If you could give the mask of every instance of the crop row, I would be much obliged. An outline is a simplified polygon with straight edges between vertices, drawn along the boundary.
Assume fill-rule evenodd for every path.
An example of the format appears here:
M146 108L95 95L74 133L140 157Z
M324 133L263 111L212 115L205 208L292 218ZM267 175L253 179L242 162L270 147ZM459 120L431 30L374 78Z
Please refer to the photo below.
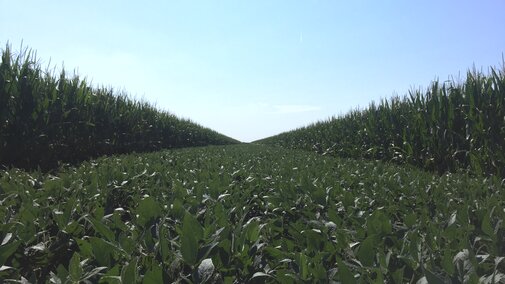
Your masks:
M408 166L400 167L377 162L325 157L311 153L250 145L183 149L149 154L114 156L84 163L77 168L68 168L57 175L24 172L14 169L0 173L0 278L57 283L84 281L106 283L222 282L227 283L263 282L298 283L306 282L377 283L419 283L474 282L495 283L505 280L505 190L503 182L496 178L474 178L459 174L433 175Z
M2 52L0 67L0 164L26 168L35 168L50 169L56 167L59 161L68 162L76 162L98 156L122 153L153 151L165 148L237 143L237 141L184 119L180 119L166 112L159 111L148 103L131 100L126 95L107 88L93 88L75 75L70 79L63 70L59 77L48 71L43 71L34 54L26 50L15 56L8 45Z
M462 84L451 81L440 83L436 80L424 93L420 90L411 91L408 96L402 98L396 97L377 104L373 103L366 109L352 111L346 115L315 123L309 126L261 140L256 142L298 149L315 150L321 153L338 155L344 157L360 157L412 164L425 169L441 173L460 169L469 170L474 174L489 174L505 177L505 71L491 68L488 76L475 70L467 73L466 79Z

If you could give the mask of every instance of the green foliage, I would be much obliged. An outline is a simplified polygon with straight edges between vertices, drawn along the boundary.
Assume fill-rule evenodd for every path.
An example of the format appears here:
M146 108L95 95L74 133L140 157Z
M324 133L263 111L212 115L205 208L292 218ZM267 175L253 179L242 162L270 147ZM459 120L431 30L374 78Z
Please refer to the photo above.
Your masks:
M143 227L155 223L157 219L161 216L161 209L159 205L154 198L149 196L140 201L135 211L137 215L137 223Z
M201 226L197 220L192 214L186 213L183 220L183 225L181 235L181 252L183 260L187 263L191 265L196 265L197 261L199 245L199 241L203 238L203 230Z
M375 161L346 159L259 145L238 145L171 150L153 153L105 157L87 162L78 167L68 167L52 175L13 169L0 172L0 279L19 280L23 277L30 282L151 283L191 282L196 283L270 283L329 282L354 283L424 283L497 282L505 278L505 210L505 189L501 179L472 177L464 174L434 175L409 166L400 167ZM119 187L130 195L130 200L105 211L111 195Z
M442 84L435 80L426 91L414 90L403 98L395 97L389 100L384 100L379 104L373 103L366 109L352 111L346 115L315 123L309 126L257 141L257 143L282 146L288 148L315 151L325 155L329 154L344 157L376 159L411 164L427 170L442 173L447 171L468 170L477 175L495 175L505 178L505 69L499 70L491 68L487 76L475 70L468 72L465 82L446 81Z
M47 170L56 168L59 162L78 162L103 155L137 152L155 151L166 148L238 143L237 141L184 119L180 119L169 113L158 110L150 104L129 99L126 94L105 88L93 88L84 80L75 75L70 78L63 70L58 77L49 71L43 71L33 52L26 50L14 55L8 45L2 52L0 67L0 165L13 166L29 169L41 168Z
M215 146L88 159L102 155L151 151L167 148L236 143L232 139L106 89L93 89L77 77L69 79L63 71L58 78L42 70L30 51L13 57L8 46L2 53L0 68L0 164L31 168L51 169L60 162L88 161L77 167L67 166L51 174L12 168L0 172L0 279L19 282L84 283L265 283L335 282L348 283L496 283L505 280L505 184L500 178L505 176L504 72L492 71L486 76L473 70L463 84L435 82L426 93L414 92L404 99L395 98L342 117L267 139L259 142L298 149L313 149L324 155L259 145ZM384 164L377 160L411 164L429 170L425 172L415 167ZM473 174L455 173L458 169L466 169ZM335 156L366 158L355 160Z

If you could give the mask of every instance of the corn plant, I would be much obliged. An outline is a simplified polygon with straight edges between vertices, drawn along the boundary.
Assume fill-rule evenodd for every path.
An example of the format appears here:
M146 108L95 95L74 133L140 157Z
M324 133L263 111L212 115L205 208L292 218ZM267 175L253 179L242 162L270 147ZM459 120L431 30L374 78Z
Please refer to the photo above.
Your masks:
M28 168L54 169L60 162L76 162L98 156L121 153L153 151L168 148L237 143L237 141L184 119L180 119L169 113L158 110L146 102L133 101L124 93L116 92L112 89L90 87L87 82L76 75L69 77L64 70L57 77L51 72L42 70L33 51L23 50L16 57L8 45L2 52L2 61L0 65L0 164Z
M499 70L490 67L490 72L486 75L475 70L468 71L466 81L461 84L451 81L440 83L436 80L426 91L414 90L402 98L398 97L372 104L366 109L352 111L346 115L315 123L309 126L257 141L259 143L277 145L296 149L315 150L324 154L331 154L346 157L360 157L413 164L428 170L442 173L448 171L466 170L478 175L496 175L505 178L505 69Z

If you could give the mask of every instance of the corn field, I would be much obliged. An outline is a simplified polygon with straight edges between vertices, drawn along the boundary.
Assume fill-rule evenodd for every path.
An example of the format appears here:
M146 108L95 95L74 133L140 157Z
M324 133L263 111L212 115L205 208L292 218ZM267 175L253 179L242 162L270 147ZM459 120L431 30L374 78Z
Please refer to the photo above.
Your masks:
M28 49L15 56L8 45L2 52L2 60L0 64L0 164L25 168L54 169L59 161L73 163L97 156L123 153L153 151L169 148L237 143L237 141L184 119L180 119L169 113L159 111L150 104L129 99L127 95L107 88L94 88L75 75L70 79L63 70L59 77L48 71L42 69L33 52Z
M411 91L408 95L385 100L378 104L374 103L364 110L355 110L341 117L336 117L295 130L257 141L257 143L278 145L296 149L314 150L320 153L349 157L374 159L413 164L428 170L442 173L448 171L466 170L476 175L496 175L505 178L505 69L490 68L489 75L475 70L468 71L466 80L459 84L454 81L439 82L435 80L425 92L419 90Z

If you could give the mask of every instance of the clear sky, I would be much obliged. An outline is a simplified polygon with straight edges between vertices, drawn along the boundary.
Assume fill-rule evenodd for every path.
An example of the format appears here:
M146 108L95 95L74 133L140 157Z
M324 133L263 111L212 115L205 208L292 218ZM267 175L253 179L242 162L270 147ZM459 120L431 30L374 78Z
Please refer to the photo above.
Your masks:
M37 55L43 65L62 66L99 85L123 89L136 98L146 100L165 110L245 142L262 138L328 118L396 94L403 95L413 88L426 88L433 79L447 80L451 76L463 75L473 66L486 71L489 66L502 66L505 49L505 0L446 1L442 0L376 1L299 0L159 1L68 1L48 1L0 0L0 49L9 41L16 52L22 44L37 51Z

